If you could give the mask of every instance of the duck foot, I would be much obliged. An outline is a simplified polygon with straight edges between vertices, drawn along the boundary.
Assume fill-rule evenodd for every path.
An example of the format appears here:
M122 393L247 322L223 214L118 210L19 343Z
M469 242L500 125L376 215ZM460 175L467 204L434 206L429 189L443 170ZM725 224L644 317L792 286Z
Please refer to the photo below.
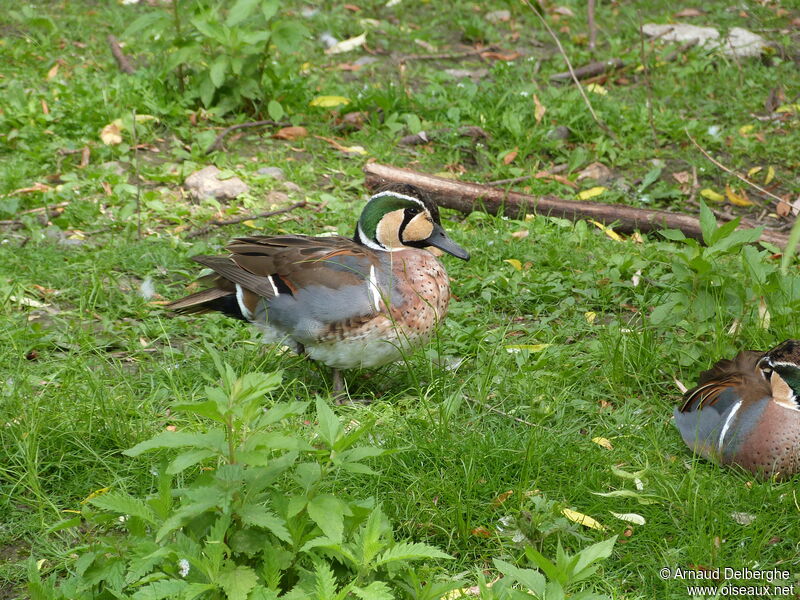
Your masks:
M357 404L372 404L372 399L355 399L350 397L347 391L341 371L338 369L333 369L333 398L336 405Z

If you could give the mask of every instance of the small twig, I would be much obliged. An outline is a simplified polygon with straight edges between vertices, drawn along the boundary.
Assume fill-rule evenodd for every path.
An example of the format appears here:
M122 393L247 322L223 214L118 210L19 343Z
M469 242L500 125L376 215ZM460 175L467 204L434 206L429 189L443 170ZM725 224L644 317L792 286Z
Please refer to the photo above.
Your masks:
M606 73L618 69L624 68L627 64L621 59L617 58L613 58L608 60L593 62L573 70L574 74L578 79L585 79ZM571 71L566 71L553 74L549 77L551 81L563 81L571 79L572 75Z
M265 126L279 126L284 127L291 126L291 123L283 122L279 122L271 120L260 120L262 121L245 122L228 127L223 130L208 147L205 151L206 155L218 149L221 145L221 143L226 136L233 131L245 128Z
M402 55L392 58L397 62L403 62L411 60L452 60L464 58L472 56L479 56L486 52L497 51L500 49L496 46L489 46L484 48L476 49L475 48L459 52L445 53L417 54Z
M779 202L784 200L782 198L772 193L758 185L750 181L746 178L738 173L727 167L712 157L689 133L687 128L683 129L689 139L701 152L708 160L724 171L736 177L749 186L757 190L775 200Z
M648 120L650 127L655 151L659 148L658 139L654 121L654 108L653 110L654 97L652 85L649 74L649 68L645 51L644 37L641 12L637 11L639 22L640 50L640 57L643 68L644 78L646 93L646 102L648 114Z
M304 200L283 208L264 212L252 215L245 215L226 220L218 220L212 221L205 226L186 235L187 239L198 237L207 233L217 227L236 224L249 220L271 217L272 216L289 212L302 207L306 206L308 201Z
M539 19L555 42L560 52L566 63L571 76L581 95L591 115L598 126L611 138L617 141L617 137L611 129L597 116L585 91L574 71L572 64L559 39L539 10L528 0L523 0L523 3L529 7Z
M135 69L132 65L129 59L122 50L118 40L114 35L110 34L107 37L107 41L120 70L127 74L135 74Z
M596 45L596 31L595 10L596 4L595 0L588 0L588 7L587 11L589 36L589 40L588 45L590 52L594 52Z
M62 202L52 205L39 207L25 210L17 213L19 215L30 214L34 214L43 212L47 213L51 210L56 210L68 206L71 202Z

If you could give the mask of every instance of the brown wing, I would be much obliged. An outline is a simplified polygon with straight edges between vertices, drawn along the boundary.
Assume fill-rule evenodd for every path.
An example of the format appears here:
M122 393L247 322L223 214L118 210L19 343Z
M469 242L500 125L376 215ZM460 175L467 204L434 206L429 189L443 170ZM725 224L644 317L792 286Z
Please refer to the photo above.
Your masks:
M745 396L753 395L759 398L772 394L769 382L762 376L757 364L765 353L754 351L742 351L735 358L722 360L716 363L712 368L701 373L696 387L689 390L684 394L684 401L680 409L681 412L701 409L705 404L714 404L725 389L737 386Z

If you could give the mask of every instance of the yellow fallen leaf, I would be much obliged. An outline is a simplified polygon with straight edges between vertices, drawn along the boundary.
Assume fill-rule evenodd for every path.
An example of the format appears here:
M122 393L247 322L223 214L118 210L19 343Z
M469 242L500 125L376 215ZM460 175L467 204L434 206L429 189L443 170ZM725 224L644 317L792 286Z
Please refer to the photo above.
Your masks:
M774 179L775 175L775 171L774 167L770 166L769 166L767 170L767 172L764 179L764 184L766 185L768 184Z
M618 519L638 525L645 525L646 521L644 517L636 513L618 513L611 511L609 511L612 515Z
M726 185L725 190L725 194L731 204L742 207L748 207L753 205L754 203L748 199L744 191L740 192L736 192L728 185Z
M520 231L512 232L510 236L516 239L523 239L529 236L529 230L521 230Z
M85 499L81 501L81 504L85 504L93 499L110 491L111 487L106 487L94 491L88 495Z
M587 200L598 196L604 193L608 188L601 186L596 186L582 191L577 194L577 198L580 200Z
M763 169L763 167L759 166L755 166L757 167L753 167L748 171L747 175L749 178L753 178L752 177Z
M600 95L607 95L608 91L602 86L598 84L594 83L589 83L585 89L590 92Z
M543 344L514 344L505 346L506 350L510 353L514 353L518 352L522 350L527 350L533 352L538 352L543 350L551 346L552 344L547 343Z
M597 312L589 311L584 314L587 323L591 324L595 321L597 316L596 313Z
M506 259L503 261L509 264L518 271L522 271L522 266L521 262L517 259Z
M605 530L605 527L592 517L570 509L564 508L561 513L568 519L574 522L596 530Z
M534 115L536 123L539 124L546 112L546 107L543 105L541 103L537 96L538 95L533 94L533 99L535 107L534 111Z
M496 508L503 504L514 492L513 490L509 490L502 493L497 496L492 502L492 506Z
M723 202L725 199L725 197L717 192L710 188L706 188L700 191L700 195L704 198L711 201L716 202Z
M47 81L48 80L53 79L58 73L59 68L59 64L60 63L56 62L53 67L49 70L46 76Z
M616 241L621 242L625 240L622 237L612 229L597 221L591 220L587 222L591 223L606 234L610 238Z
M120 119L118 119L108 124L101 130L100 135L101 141L106 145L117 145L122 142L121 129L122 124Z
M252 220L247 220L242 222L242 224L248 227L253 229L258 228L258 225Z
M775 111L777 113L796 113L800 112L800 104L796 103L792 104L785 104L778 107Z
M366 31L360 35L338 42L326 50L325 53L329 55L343 53L351 51L363 45L366 40Z
M46 559L41 559L36 562L36 567L37 571L41 571L46 562Z
M77 510L68 509L64 509L60 512L75 514L82 514L82 512Z
M324 108L330 108L348 104L351 102L348 98L341 96L318 96L309 103L312 106Z
M747 136L747 134L754 130L754 125L750 124L749 125L745 125L739 128L738 130L739 134L743 136Z
M608 450L613 450L613 446L611 442L607 438L601 437L594 437L591 441L600 446Z

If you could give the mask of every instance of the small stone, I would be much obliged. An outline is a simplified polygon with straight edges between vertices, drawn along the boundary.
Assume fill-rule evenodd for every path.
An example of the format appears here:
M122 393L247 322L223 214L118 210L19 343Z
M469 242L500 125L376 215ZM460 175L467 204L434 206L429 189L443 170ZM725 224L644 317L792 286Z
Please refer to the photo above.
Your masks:
M463 69L445 69L444 72L453 77L459 79L466 78L470 78L476 81L488 75L488 69L484 68L473 69L475 70Z
M484 18L489 22L494 23L505 22L510 20L511 14L509 10L496 10L498 11L487 12Z
M287 194L280 191L273 190L268 193L266 200L268 205L276 205L285 204L289 202L290 200Z
M571 135L571 131L568 127L564 126L558 126L548 132L547 137L553 140L564 140L568 139Z
M284 181L283 186L287 191L294 192L300 192L302 191L300 187L301 186L299 186L293 182L289 181Z
M108 161L101 164L100 167L104 170L109 171L118 175L123 175L126 171L125 167L117 161Z
M199 200L209 198L213 198L219 200L224 200L233 199L247 192L249 188L239 177L232 177L221 181L218 177L220 170L215 166L211 165L193 173L186 178L184 184L192 198Z
M256 173L259 175L271 177L275 179L282 180L286 178L284 172L281 168L275 167L263 167L258 169Z

